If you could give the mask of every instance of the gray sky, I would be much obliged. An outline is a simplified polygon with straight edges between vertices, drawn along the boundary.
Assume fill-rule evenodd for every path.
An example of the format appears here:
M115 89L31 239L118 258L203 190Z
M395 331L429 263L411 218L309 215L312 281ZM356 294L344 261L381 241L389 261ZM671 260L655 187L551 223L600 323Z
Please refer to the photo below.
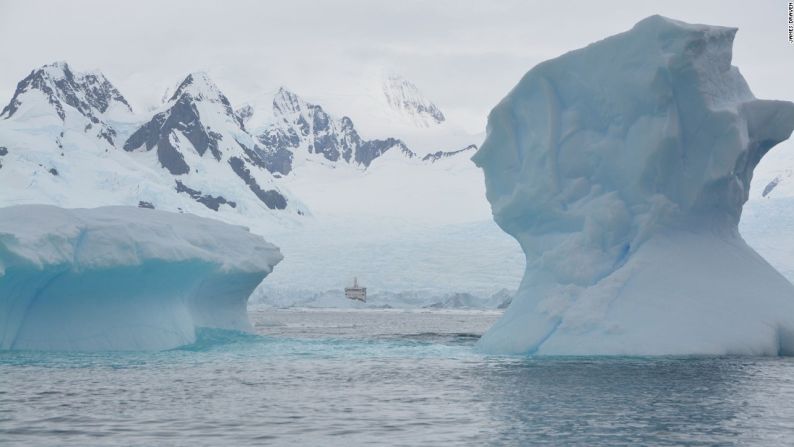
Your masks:
M198 1L0 0L0 101L5 104L12 95L17 82L33 68L55 60L67 60L78 70L101 69L138 108L153 104L167 87L176 83L190 71L207 70L234 103L282 84L309 96L340 88L368 70L381 67L404 74L444 110L484 119L488 110L536 63L629 28L637 21L656 13L686 21L739 27L734 58L757 97L794 100L794 46L786 41L786 2L778 0L750 1L592 1L571 2L495 1L427 1L401 0L379 1Z

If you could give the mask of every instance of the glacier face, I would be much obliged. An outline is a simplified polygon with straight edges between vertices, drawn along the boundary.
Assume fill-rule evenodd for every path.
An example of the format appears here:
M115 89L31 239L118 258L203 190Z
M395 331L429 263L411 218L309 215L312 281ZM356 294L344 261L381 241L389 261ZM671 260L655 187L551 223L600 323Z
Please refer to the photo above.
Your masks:
M79 350L140 350L167 349L194 342L196 329L200 327L246 330L250 328L246 311L247 298L282 258L278 249L244 228L190 215L130 207L105 207L90 209L66 209L45 205L22 205L0 209L0 349Z
M489 115L487 139L473 159L484 170L488 198L497 224L518 240L528 259L525 274L517 295L503 317L480 341L480 348L493 352L552 354L794 354L794 287L744 243L736 228L748 195L754 167L771 147L790 136L794 123L794 103L755 99L737 68L731 65L732 44L737 29L684 23L653 15L625 32L545 62L532 69Z

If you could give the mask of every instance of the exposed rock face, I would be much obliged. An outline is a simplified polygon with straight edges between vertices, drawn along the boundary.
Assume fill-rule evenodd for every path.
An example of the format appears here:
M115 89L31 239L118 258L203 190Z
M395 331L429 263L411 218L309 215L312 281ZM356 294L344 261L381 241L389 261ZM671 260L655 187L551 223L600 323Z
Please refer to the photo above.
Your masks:
M455 156L464 153L468 151L477 151L477 145L470 145L466 147L458 150L450 151L438 151L426 155L421 159L424 161L428 161L432 163L442 159Z
M250 170L246 167L244 161L237 157L230 157L229 164L233 170L248 186L251 191L266 205L271 209L282 209L286 208L287 202L285 197L276 190L263 190L259 185L256 180L251 174Z
M32 71L28 76L18 83L16 90L11 100L0 113L0 117L7 119L14 117L23 103L27 102L34 92L39 92L51 106L62 121L66 121L68 113L76 113L88 120L86 131L95 127L98 136L113 144L117 133L106 121L105 113L115 106L128 112L132 111L130 105L112 83L99 72L81 73L75 72L64 62L56 62Z
M175 146L179 144L179 138L175 131L186 137L196 151L202 156L208 149L216 160L220 161L221 155L218 144L222 138L221 134L211 131L204 127L192 97L186 95L176 100L171 108L154 116L151 120L131 135L124 145L124 150L131 151L145 145L147 151L156 147L158 156L162 165L174 175L186 174L190 169L181 153Z
M208 208L218 212L220 205L226 204L233 208L236 208L236 203L232 201L228 201L222 196L214 196L207 194L203 194L199 191L191 188L185 185L178 179L176 182L176 191L185 193L198 202L203 204ZM152 204L141 206L139 202L139 206L153 208Z
M253 107L249 104L245 104L237 109L236 113L240 120L243 124L247 123L253 115L254 111Z
M556 354L794 354L794 287L743 242L737 227L755 166L770 148L789 137L794 126L794 103L756 99L730 58L736 29L688 24L653 15L637 24L633 29L537 65L490 113L487 138L473 160L483 169L495 221L518 240L528 259L523 284L505 315L482 339L479 346L490 351Z
M462 153L441 151L420 159L399 138L366 139L348 117L336 118L319 105L309 103L284 88L267 99L264 114L255 101L235 109L228 98L205 73L193 73L166 90L161 104L143 116L133 114L125 97L99 72L79 73L66 63L55 63L37 69L19 83L13 98L0 114L0 158L4 184L12 203L50 203L78 207L112 204L134 205L148 204L160 210L200 213L208 210L269 220L268 210L279 210L298 217L310 211L288 189L295 186L296 168L322 176L325 168L354 176L363 175L373 162L387 154L398 163L413 158L408 168ZM274 223L282 219L274 215Z
M117 89L100 73L74 73L66 62L56 62L32 71L28 76L18 83L17 88L10 102L3 110L0 116L7 119L15 114L22 102L21 97L27 92L33 89L41 91L56 110L61 119L65 119L65 105L71 106L89 119L94 123L99 123L102 114L107 111L113 102L118 102L131 112L129 104Z
M365 140L360 137L351 119L345 116L338 120L330 116L321 106L309 103L282 87L277 93L273 101L274 123L258 133L257 138L263 147L265 163L277 172L287 175L291 169L291 158L287 153L293 153L298 150L305 150L313 154L320 154L326 159L333 162L341 161L359 164L367 168L372 161L389 150L398 149L410 158L416 155L408 149L402 141L394 138Z
M216 104L220 111L239 125L238 117L233 113L228 99L202 74L191 74L182 83L169 100L170 108L157 114L148 122L131 135L124 145L124 150L132 151L144 146L147 151L156 147L160 163L174 175L186 174L190 169L178 147L180 142L179 135L185 136L201 157L209 150L216 160L221 161L219 142L224 138L220 133L214 132L203 123L196 103L204 101ZM198 76L202 85L196 86Z
M257 146L244 128L242 118L232 107L228 99L204 73L195 73L188 76L177 88L167 102L165 110L158 113L131 135L124 145L124 150L129 151L156 149L159 163L175 177L191 173L191 166L187 159L197 156L195 163L202 163L209 157L230 167L232 172L242 181L261 202L271 209L286 209L287 198L276 189L263 189L248 166L270 173L289 169L291 158L285 156L286 160L268 156L268 152ZM236 202L219 195L207 194L187 186L183 181L177 180L177 191L188 195L209 208L217 211L222 204L236 207Z

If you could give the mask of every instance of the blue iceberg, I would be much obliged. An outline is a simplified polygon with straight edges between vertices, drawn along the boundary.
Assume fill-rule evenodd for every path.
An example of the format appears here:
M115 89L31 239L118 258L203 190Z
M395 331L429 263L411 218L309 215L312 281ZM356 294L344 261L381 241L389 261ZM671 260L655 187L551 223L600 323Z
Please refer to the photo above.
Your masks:
M737 229L755 166L770 148L789 137L794 127L794 103L755 99L739 70L731 64L735 28L689 24L654 15L636 24L632 29L535 66L490 113L486 141L472 159L482 168L495 221L519 242L526 256L526 272L517 295L503 316L478 344L486 352L564 355L765 355L794 354L794 287L744 242Z
M191 215L128 207L105 207L93 209L66 209L43 205L24 205L0 209L0 349L73 350L155 350L172 348L194 342L198 328L215 328L246 331L251 329L246 310L248 296L282 258L279 249L243 228Z

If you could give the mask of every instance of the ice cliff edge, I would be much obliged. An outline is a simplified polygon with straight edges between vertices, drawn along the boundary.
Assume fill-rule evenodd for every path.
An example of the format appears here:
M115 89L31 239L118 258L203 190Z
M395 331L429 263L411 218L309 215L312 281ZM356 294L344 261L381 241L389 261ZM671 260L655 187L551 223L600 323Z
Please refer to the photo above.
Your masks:
M24 205L0 209L0 349L83 350L140 350L167 349L194 342L196 328L205 327L241 330L250 330L246 307L248 296L282 258L278 249L246 229L191 215L128 207L106 207L91 209L66 209L43 205Z
M654 15L637 23L632 29L534 66L489 115L487 138L473 159L484 171L488 197L496 222L522 245L527 261L525 276L515 299L504 315L481 340L478 347L487 352L578 355L794 354L794 287L744 242L737 229L755 166L770 148L789 137L794 127L794 103L756 99L736 67L730 65L735 28L688 24Z

